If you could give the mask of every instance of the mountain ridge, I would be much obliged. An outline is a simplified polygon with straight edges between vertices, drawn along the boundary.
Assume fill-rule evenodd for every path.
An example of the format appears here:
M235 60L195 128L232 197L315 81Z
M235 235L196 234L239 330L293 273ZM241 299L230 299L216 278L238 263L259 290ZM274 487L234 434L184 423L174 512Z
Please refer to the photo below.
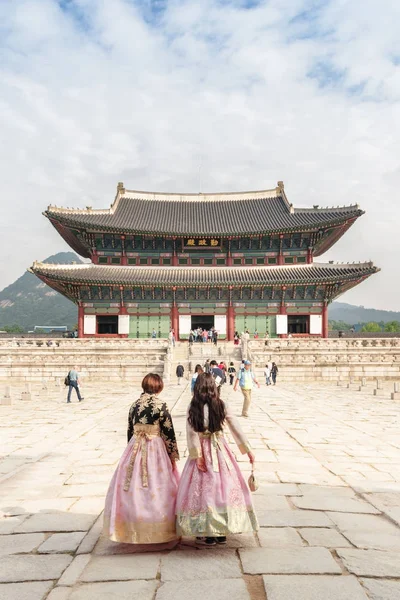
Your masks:
M34 274L27 271L13 283L5 287L0 293L0 330L6 326L18 325L26 330L33 330L34 326L54 325L65 325L69 330L73 329L77 322L78 314L76 305L38 279ZM45 259L45 262L56 264L82 263L81 259L73 252L60 252Z

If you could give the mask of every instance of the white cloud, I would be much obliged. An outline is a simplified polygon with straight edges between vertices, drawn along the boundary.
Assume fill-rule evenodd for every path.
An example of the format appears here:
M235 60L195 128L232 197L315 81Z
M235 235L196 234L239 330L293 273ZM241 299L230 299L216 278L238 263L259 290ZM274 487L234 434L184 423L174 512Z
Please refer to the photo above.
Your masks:
M0 230L3 247L0 288L14 280L34 260L65 248L62 241L41 213L48 204L107 207L114 197L116 182L122 180L128 188L174 191L199 191L198 165L202 163L202 191L258 189L273 187L278 179L284 179L288 196L295 206L331 205L359 203L367 212L323 258L347 261L373 259L383 271L344 296L342 300L381 308L400 309L398 273L399 237L397 228L400 212L397 196L400 180L398 144L400 77L399 7L391 1L353 0L270 0L245 10L246 1L182 0L130 2L126 0L10 0L0 4L1 41L0 122L2 143L0 148L2 220Z

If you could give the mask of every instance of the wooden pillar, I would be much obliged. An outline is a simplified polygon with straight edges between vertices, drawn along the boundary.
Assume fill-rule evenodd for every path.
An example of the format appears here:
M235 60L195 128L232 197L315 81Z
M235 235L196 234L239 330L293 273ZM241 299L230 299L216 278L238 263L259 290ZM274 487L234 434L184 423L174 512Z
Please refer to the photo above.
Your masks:
M280 240L280 244L278 258L277 264L279 265L283 265L284 264L283 257L283 249L282 251L283 243L283 234L280 234L279 238Z
M328 304L324 303L322 314L322 336L323 338L327 338L329 337L328 316Z
M84 334L84 309L82 305L78 305L78 338L82 338Z
M172 262L172 266L178 266L178 259L176 251L176 238L174 238L173 241L173 249Z
M312 247L310 245L307 250L307 264L311 264L313 261Z
M231 249L231 241L229 238L228 243L227 256L226 265L228 266L232 266L233 264Z
M171 327L174 331L175 335L175 338L178 342L179 338L179 313L176 304L174 304L171 310Z
M227 340L229 341L233 341L234 337L235 327L235 320L234 309L233 307L230 303L227 310Z

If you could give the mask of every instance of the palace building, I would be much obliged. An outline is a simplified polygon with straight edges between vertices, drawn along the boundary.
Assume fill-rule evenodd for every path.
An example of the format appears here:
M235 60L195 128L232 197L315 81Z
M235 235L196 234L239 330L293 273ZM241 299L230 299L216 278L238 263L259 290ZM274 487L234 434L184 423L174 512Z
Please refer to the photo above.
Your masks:
M275 189L255 192L202 194L176 194L129 191L119 182L115 199L110 209L73 209L50 206L44 213L71 248L91 263L60 265L35 262L30 270L44 282L78 305L78 336L150 337L154 328L158 337L166 337L172 327L178 339L186 339L192 327L216 328L220 339L232 340L235 332L258 331L259 336L328 336L328 306L331 301L379 270L371 262L342 264L315 262L315 258L327 251L363 213L358 205L330 208L294 208L287 198L282 181Z

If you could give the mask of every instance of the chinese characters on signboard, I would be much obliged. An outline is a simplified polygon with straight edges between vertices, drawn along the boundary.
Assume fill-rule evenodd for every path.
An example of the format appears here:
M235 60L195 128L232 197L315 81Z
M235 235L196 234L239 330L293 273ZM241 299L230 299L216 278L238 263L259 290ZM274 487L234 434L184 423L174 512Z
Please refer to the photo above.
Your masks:
M185 248L218 248L221 244L220 239L216 238L184 238L184 244Z

